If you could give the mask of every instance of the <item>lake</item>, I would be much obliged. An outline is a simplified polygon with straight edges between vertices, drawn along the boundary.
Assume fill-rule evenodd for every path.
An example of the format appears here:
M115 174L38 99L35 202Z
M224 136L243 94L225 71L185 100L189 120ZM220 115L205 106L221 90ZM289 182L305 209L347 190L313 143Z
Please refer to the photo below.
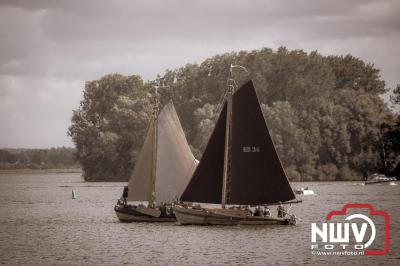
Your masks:
M293 205L292 211L300 218L296 226L236 226L232 227L216 226L181 226L177 224L120 223L114 214L113 207L122 192L122 188L127 183L83 182L80 174L39 174L0 174L0 263L7 265L138 265L293 265L299 264L376 265L400 265L399 238L400 203L400 186L377 185L361 186L356 182L322 182L292 183L293 189L307 186L315 192L315 196L298 196L304 203ZM317 256L311 254L311 222L324 222L329 211L341 209L345 203L370 203L377 209L384 210L389 213L391 221L390 226L391 240L389 253L382 256ZM377 232L382 232L383 224L377 224ZM77 199L71 199L72 188L76 193ZM377 237L381 237L383 233L377 233Z

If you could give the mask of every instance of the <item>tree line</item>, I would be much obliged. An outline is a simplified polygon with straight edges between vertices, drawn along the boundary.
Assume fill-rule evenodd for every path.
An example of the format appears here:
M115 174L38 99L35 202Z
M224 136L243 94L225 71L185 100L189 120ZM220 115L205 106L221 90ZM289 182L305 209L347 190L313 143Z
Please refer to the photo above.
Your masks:
M144 82L139 75L125 76L118 74L109 74L100 79L86 82L83 98L78 109L73 111L72 122L68 132L76 145L78 162L82 165L85 180L128 180L142 144L150 118L155 84L169 85L169 89L160 89L161 104L172 98L175 105L188 141L195 156L200 159L214 126L225 90L231 64L243 65L249 71L234 70L233 76L239 85L251 78L254 82L263 112L279 156L290 179L299 181L336 180L359 180L375 171L393 175L400 175L400 116L391 111L381 97L387 90L378 70L373 65L350 55L342 56L323 56L316 52L307 53L301 50L288 50L282 46L276 51L266 48L260 50L235 52L217 55L198 64L189 64L174 70L167 70L155 80ZM399 86L392 100L396 104L400 104L396 95L400 95Z
M80 166L77 160L76 155L76 148L56 147L58 148L42 149L0 149L0 170L27 169L51 169L74 168L79 168Z

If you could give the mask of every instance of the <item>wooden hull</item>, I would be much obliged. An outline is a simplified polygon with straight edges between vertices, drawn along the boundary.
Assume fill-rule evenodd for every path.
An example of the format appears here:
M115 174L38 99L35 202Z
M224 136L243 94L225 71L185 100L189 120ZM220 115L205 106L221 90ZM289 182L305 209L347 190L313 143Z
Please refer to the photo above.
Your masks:
M202 209L194 209L178 206L174 207L174 212L179 223L183 225L286 225L293 224L293 221L287 218L268 217L248 216L234 216L227 214L223 214L217 210L201 208Z
M262 217L252 216L248 216L248 217L240 219L239 222L239 224L244 225L289 225L290 223L289 219L285 218L279 218L270 216L268 217Z
M118 218L120 222L175 222L177 221L175 216L162 217L154 217L150 216L138 211L135 206L130 206L132 205L125 206L119 205L117 204L114 208L115 211Z
M177 206L179 207L174 207L174 212L179 223L183 225L190 225L188 224L195 225L237 225L239 220L235 217L232 217L220 214L212 213L205 209L191 209Z

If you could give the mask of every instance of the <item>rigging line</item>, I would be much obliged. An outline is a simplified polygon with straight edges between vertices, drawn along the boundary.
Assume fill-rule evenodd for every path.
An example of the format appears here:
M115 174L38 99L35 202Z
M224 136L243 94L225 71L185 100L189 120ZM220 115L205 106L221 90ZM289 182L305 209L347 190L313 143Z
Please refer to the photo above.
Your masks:
M217 105L217 107L214 118L213 119L214 124L216 124L216 123L218 116L222 110L224 104L226 99L227 94L227 90L226 89L224 93L221 97Z
M225 89L223 94L222 94L217 106L217 110L216 114L219 114L222 110L224 103L225 103L229 88L229 87L233 85L229 84L229 81L233 81L233 82L236 86L236 82L233 79L229 78L227 80L227 87L228 89ZM218 116L215 116L214 119L214 123L216 123L216 120ZM235 88L236 87L231 88L234 90Z
M219 117L219 115L222 111L222 109L226 99L228 91L229 90L225 89L219 100L217 104L216 112L214 112L214 115L211 120L215 126L217 123L217 121ZM211 137L211 133L208 140L209 141Z
M237 90L238 86L235 80L232 76L234 76L232 72L234 68L239 68L243 70L248 74L249 74L249 72L246 67L239 65L235 65L231 64L229 67L229 75L227 79L227 83L224 92L218 102L216 111L212 121L215 126L216 123L219 116L217 115L221 113L223 107L226 100L226 97L228 94L229 87L231 87L233 93L235 90ZM201 146L203 146L205 141L204 139L201 144Z
M228 89L225 89L223 94L222 94L217 106L216 112L217 116L216 114L213 119L213 123L215 124L218 117L218 114L222 111L223 106L226 100L227 94L230 86L232 90L233 93L238 87L238 86L234 78L233 77L233 73L232 73L234 68L239 68L243 70L248 74L249 74L249 72L247 68L245 67L244 66L231 64L230 67L229 72L229 76L227 80L227 85Z

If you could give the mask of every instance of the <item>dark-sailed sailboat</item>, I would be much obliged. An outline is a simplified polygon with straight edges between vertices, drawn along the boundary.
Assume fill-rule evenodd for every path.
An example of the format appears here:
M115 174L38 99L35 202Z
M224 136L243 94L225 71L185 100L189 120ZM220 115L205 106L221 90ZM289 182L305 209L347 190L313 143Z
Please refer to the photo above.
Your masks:
M158 113L156 100L152 118L149 125L146 137L128 185L128 191L127 201L119 200L114 209L120 221L125 222L175 222L176 218L173 213L171 204L175 200L180 197L197 165L197 161L194 157L189 147L172 101L171 101L164 106L160 113Z
M181 204L174 207L174 212L180 224L221 225L250 224L296 224L296 216L288 214L284 217L260 216L254 216L244 209L243 205L257 206L274 205L284 202L292 201L295 197L275 149L261 110L260 105L252 81L249 81L233 93L233 85L228 91L224 105L208 143L202 158L188 185L180 198ZM221 208L207 208L191 204L194 203L221 204Z

